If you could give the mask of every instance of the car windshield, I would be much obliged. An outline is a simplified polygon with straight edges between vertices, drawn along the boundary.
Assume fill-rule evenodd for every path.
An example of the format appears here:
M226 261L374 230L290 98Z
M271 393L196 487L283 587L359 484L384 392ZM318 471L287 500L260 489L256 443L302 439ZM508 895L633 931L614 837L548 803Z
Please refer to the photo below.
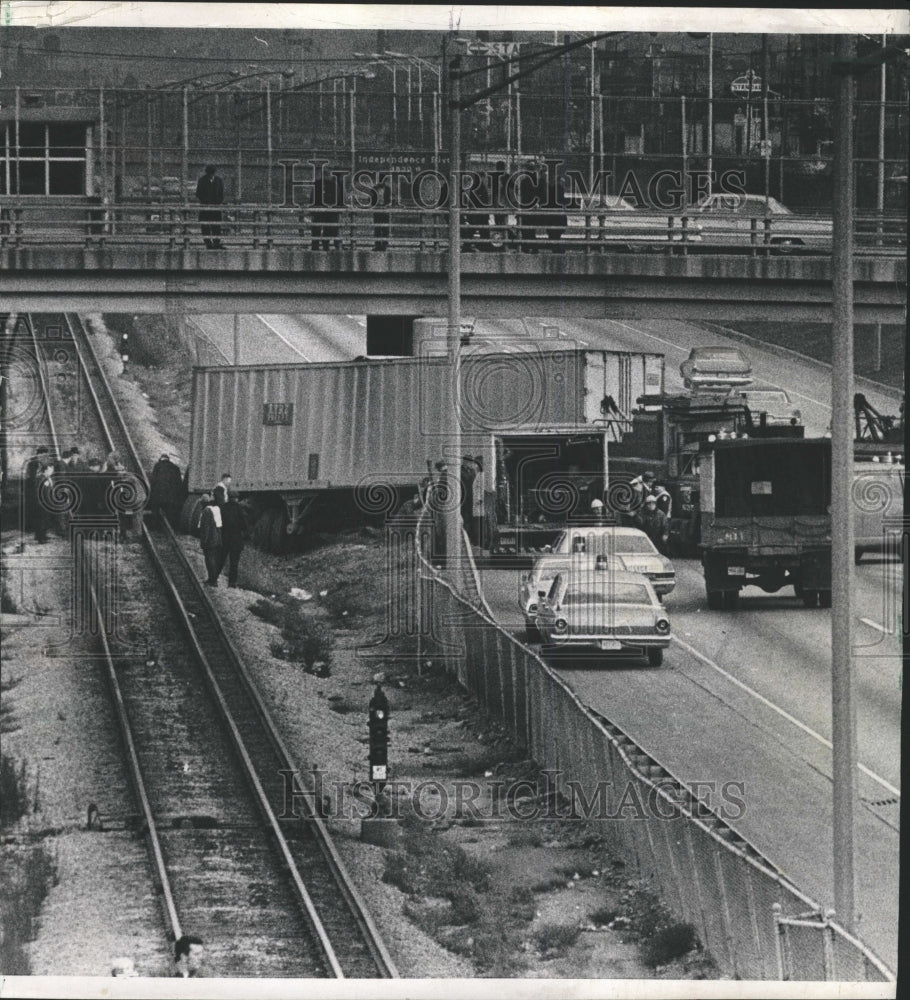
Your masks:
M772 403L777 404L790 405L791 401L786 392L769 390L767 391L750 391L745 394L748 402L766 404Z
M572 562L568 559L561 560L555 560L540 564L535 565L532 571L532 580L539 580L542 578L553 578L557 573L565 571L569 569Z
M640 584L628 583L615 583L605 585L601 587L584 587L570 588L566 593L562 603L565 607L595 604L651 604L650 597L646 588Z
M584 546L583 552L600 555L631 553L652 553L656 550L645 534L625 534L619 535L610 533L596 534L574 533L571 538L571 545L574 550L580 545Z
M698 363L711 362L715 361L734 362L740 364L744 364L742 355L738 350L734 349L717 348L715 349L705 349L693 351L692 360Z

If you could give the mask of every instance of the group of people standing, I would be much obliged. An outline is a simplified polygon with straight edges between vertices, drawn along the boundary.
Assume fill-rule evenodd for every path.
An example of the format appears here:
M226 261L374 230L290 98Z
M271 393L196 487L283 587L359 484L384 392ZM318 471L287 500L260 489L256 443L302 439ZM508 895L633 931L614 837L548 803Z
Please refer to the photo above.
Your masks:
M417 493L403 504L398 513L404 515L416 515L427 507L433 516L433 542L435 556L444 560L446 548L445 512L456 510L456 501L462 525L472 545L482 549L491 547L495 531L495 492L488 490L483 455L465 455L462 458L457 477L444 458L434 463L434 474L423 478Z
M97 458L84 459L78 447L72 447L58 456L51 456L49 449L41 445L26 464L23 480L24 530L33 532L37 544L48 543L48 531L57 526L62 530L71 516L117 516L119 539L125 542L134 526L134 514L127 509L128 503L118 504L116 498L120 490L126 497L134 494L134 482L116 452L111 452L104 462ZM55 497L54 488L64 482L73 488L76 504L59 513L59 505L67 500L67 493Z
M219 578L226 564L228 569L228 588L236 587L240 560L248 529L248 525L243 508L235 496L231 495L231 477L226 472L212 491L211 497L201 515L199 529L199 536L207 573L206 586L217 587Z
M544 161L531 160L513 177L508 170L505 161L496 161L494 170L479 175L479 183L474 184L466 191L467 205L461 216L462 252L494 250L494 230L497 242L504 242L523 252L537 253L542 246L537 240L537 230L546 230L547 247L554 252L561 252L563 248L560 242L568 223L566 212L566 187L564 177ZM514 232L509 233L509 211L515 208L517 225Z
M503 160L498 160L493 169L475 172L464 190L466 204L462 208L460 231L463 252L490 250L506 244L523 252L536 253L545 245L554 252L562 252L561 240L567 226L565 180L558 168L541 160L528 160L514 176ZM345 206L343 171L333 170L324 165L316 174L312 186L312 206L307 210L311 220L311 250L322 251L341 248L341 211ZM201 206L199 220L205 248L222 250L224 183L214 164L208 164L197 181L196 197ZM374 250L383 251L389 248L391 228L392 186L390 176L380 174L377 178L373 216ZM537 241L537 230L546 230L547 244ZM517 226L510 232L510 213L514 209Z
M669 537L670 519L672 511L672 498L664 486L657 482L655 473L647 471L630 482L636 501L636 511L633 517L633 525L643 531L651 540L660 552L667 554Z

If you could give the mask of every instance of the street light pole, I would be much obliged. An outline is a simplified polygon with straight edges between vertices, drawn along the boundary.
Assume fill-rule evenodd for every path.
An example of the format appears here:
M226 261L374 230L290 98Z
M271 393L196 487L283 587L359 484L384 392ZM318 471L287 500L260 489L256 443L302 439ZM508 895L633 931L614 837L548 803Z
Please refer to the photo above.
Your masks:
M713 188L712 174L713 168L713 33L709 33L708 76L708 108L707 131L707 151L708 195L712 194Z
M853 464L852 396L854 385L853 316L853 137L854 79L847 68L837 81L835 124L832 286L833 323L832 342L832 463L831 474L832 554L832 610L831 614L832 680L833 871L835 910L839 921L848 931L854 930L854 813L857 785L856 709L853 672L854 636L853 579L854 565L854 530L852 500ZM836 53L844 63L854 56L855 42L851 36L837 36Z
M460 384L461 285L460 190L461 132L461 83L460 79L461 57L455 55L448 64L449 76L448 92L451 142L449 185L449 254L447 358L449 368L448 389L448 426L450 430L449 485L460 484L459 468L461 459ZM447 500L446 523L446 563L452 570L456 585L460 585L459 569L461 549L460 505L451 495Z

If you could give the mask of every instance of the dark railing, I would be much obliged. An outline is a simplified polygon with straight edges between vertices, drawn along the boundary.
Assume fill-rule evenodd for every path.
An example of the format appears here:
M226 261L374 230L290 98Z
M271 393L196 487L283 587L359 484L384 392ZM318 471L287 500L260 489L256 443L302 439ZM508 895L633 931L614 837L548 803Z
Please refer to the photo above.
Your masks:
M221 220L200 220L200 207L183 203L126 202L117 204L88 203L85 199L5 198L0 199L0 248L41 247L80 248L133 247L167 250L204 249L208 243L220 242L220 249L269 250L283 248L385 252L401 249L423 252L445 252L448 247L448 211L389 207L376 211L348 206L330 211L250 204L220 206ZM462 248L463 252L525 253L692 253L773 255L796 254L830 255L832 246L831 218L796 214L760 216L741 213L668 212L591 207L580 212L540 209L522 212L462 211ZM891 257L906 252L907 217L864 213L856 217L854 235L856 254Z

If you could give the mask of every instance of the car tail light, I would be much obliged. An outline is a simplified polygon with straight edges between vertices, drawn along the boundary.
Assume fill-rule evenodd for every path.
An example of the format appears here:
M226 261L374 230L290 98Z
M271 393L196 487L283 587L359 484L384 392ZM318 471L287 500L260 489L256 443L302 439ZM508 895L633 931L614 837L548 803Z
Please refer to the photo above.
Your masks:
M657 631L661 633L665 633L669 632L670 628L670 624L669 620L665 618L660 618L656 623L656 627Z
M555 632L563 632L567 631L568 627L568 622L563 618L558 618L554 623L553 627Z

